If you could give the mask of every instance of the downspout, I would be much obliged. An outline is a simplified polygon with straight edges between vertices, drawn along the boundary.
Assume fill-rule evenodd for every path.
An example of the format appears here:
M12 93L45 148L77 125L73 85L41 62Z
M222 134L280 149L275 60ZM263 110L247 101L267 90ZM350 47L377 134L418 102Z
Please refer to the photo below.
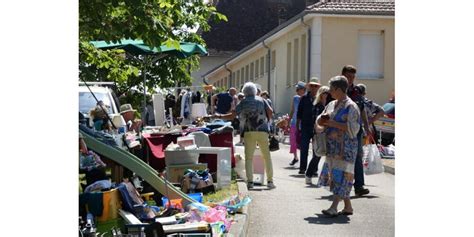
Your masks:
M308 83L309 81L311 65L311 26L304 23L304 16L306 15L304 15L301 17L301 21L303 25L307 28L308 35L307 46L308 44L307 50L307 54L308 60L307 58L308 63L307 70L306 75L307 73L306 80Z
M229 87L227 88L231 88L233 83L232 82L232 72L227 66L227 64L224 64L224 68L229 72L229 81L227 86Z
M271 63L270 65L271 55L271 51L270 47L268 47L265 43L263 39L262 42L262 43L264 47L268 50L267 55L267 66L268 82L267 81L268 92L271 96L272 95L271 91L271 87L270 83L271 77L270 73L271 69L270 70Z

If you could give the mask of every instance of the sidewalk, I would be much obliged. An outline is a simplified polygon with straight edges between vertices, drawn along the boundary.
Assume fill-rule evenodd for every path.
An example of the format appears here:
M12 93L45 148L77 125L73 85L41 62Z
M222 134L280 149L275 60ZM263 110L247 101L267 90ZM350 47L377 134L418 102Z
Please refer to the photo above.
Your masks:
M395 175L395 159L382 159L382 161L384 165L385 172Z

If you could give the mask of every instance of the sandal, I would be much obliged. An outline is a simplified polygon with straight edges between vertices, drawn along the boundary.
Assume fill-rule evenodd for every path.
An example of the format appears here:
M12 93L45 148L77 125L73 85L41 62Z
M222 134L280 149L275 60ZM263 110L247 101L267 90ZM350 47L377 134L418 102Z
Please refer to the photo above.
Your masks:
M336 210L330 208L326 210L322 210L322 213L327 216L332 217L336 217L338 214Z
M344 210L340 210L342 211L338 212L338 215L342 215L346 216L353 215L353 212L351 212Z

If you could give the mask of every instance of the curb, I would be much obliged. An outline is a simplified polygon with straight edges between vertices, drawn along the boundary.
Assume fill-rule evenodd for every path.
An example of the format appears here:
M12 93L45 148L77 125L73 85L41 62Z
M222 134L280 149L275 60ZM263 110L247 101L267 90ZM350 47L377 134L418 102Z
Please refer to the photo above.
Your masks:
M385 165L384 166L384 171L387 173L391 173L389 174L395 175L395 168Z
M235 223L233 223L229 230L229 231L226 236L231 237L244 237L246 236L249 224L249 205L242 207L242 212L240 213L236 213L234 217ZM237 182L239 193L242 193L243 195L247 195L248 191L246 184L242 180Z

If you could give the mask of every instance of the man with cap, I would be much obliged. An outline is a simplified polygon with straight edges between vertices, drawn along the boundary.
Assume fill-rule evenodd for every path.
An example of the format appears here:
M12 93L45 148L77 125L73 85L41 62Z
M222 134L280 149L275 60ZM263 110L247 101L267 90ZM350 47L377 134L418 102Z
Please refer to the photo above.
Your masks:
M310 142L313 137L314 133L314 125L316 117L316 112L314 108L313 102L315 99L317 92L321 85L317 77L312 77L310 81L306 85L308 92L303 96L301 98L298 106L296 127L297 127L301 136L300 153L300 163L299 174L305 174L307 166L307 161L308 153ZM316 165L315 174L306 174L307 177L317 176L317 169L320 157L318 157L313 153L313 160L310 165Z
M131 104L124 104L120 106L120 113L123 117L127 125L129 131L133 130L138 133L142 125L142 121L139 119L135 119L135 114L136 110L133 109Z

